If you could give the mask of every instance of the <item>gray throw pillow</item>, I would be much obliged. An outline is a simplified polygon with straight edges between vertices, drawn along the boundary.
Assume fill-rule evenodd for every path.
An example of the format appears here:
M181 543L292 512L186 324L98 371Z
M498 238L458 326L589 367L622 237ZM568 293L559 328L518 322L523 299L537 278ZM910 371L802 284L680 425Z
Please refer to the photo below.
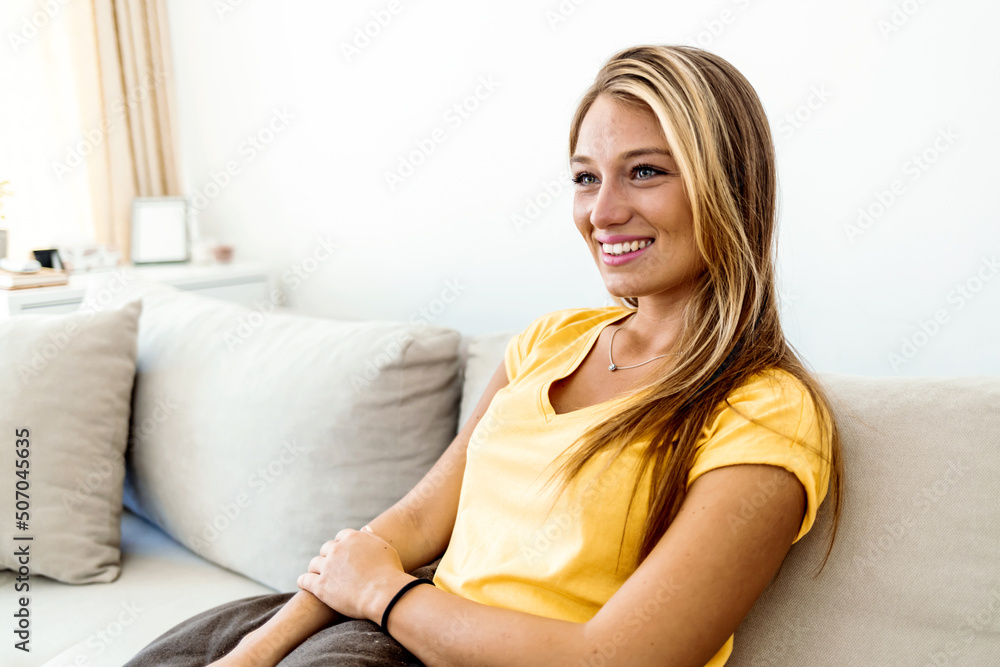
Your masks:
M88 309L68 315L20 315L0 321L0 529L0 568L33 575L43 575L68 583L111 582L120 574L120 524L125 452L129 426L130 398L135 371L137 332L141 303L132 301L119 310ZM30 588L13 589L10 594L30 597Z

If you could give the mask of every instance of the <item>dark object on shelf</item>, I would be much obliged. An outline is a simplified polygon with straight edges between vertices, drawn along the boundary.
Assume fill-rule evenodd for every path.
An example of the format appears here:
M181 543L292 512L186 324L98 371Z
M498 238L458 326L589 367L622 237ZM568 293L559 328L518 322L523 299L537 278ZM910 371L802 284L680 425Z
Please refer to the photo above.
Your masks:
M64 269L57 249L39 249L33 251L34 258L40 263L42 267L51 268L59 270Z

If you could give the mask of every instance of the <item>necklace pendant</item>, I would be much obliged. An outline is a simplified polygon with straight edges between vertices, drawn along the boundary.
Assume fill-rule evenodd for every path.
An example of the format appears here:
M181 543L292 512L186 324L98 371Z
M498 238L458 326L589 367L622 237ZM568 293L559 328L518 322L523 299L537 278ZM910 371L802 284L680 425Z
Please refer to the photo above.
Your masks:
M609 365L608 369L609 371L613 371L617 370L617 366L613 363Z

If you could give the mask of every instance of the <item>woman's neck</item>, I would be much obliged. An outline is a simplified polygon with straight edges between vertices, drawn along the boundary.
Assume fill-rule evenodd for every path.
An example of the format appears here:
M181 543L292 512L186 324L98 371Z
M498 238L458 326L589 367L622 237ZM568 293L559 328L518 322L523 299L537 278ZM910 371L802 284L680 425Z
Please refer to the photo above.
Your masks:
M661 304L657 308L640 298L637 311L627 322L627 328L615 337L615 352L631 358L645 358L672 352L683 330L684 314L684 303L677 303L672 306Z

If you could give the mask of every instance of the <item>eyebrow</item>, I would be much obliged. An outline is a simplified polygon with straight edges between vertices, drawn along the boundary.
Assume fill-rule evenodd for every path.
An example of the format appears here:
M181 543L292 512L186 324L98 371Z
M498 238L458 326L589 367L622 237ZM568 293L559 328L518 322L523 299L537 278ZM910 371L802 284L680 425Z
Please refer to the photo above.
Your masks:
M639 156L652 154L659 155L666 157L672 157L671 151L665 149L654 147L649 147L630 150L623 153L618 157L622 160L628 160ZM579 163L594 162L591 158L584 156L574 155L570 160L571 163Z

